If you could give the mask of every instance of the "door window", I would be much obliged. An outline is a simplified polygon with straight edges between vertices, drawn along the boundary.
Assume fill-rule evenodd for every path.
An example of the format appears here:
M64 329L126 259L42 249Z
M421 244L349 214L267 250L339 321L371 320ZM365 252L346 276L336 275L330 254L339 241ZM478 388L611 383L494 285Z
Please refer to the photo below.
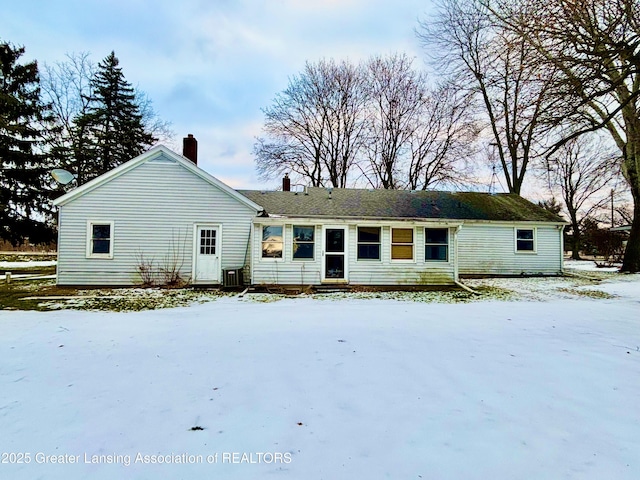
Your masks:
M200 230L200 255L216 255L216 239L217 229L204 229L204 228Z

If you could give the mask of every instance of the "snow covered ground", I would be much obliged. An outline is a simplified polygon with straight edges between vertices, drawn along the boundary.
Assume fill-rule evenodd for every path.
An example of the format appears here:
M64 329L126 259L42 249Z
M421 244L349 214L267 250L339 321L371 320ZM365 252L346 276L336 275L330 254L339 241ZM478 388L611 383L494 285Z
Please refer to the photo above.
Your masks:
M580 260L564 259L564 268L569 270L590 271L615 272L620 269L621 264L614 265L610 267L598 267L595 261L591 260Z
M16 480L47 479L236 479L259 478L318 479L640 479L640 276L619 276L596 287L616 298L547 297L546 301L479 302L450 304L371 299L287 299L264 303L254 298L227 297L191 307L129 313L68 311L38 312L0 311L0 478Z
M44 267L53 266L57 264L57 260L42 260L40 261L0 261L0 269L23 268L40 267Z

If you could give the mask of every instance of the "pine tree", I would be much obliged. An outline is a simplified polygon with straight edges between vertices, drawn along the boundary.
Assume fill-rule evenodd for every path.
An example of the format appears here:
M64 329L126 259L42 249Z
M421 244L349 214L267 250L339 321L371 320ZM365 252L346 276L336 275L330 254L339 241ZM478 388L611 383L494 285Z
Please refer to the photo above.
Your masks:
M99 65L92 83L93 94L89 100L89 111L75 120L76 127L88 133L85 144L81 153L86 161L85 178L78 178L78 184L82 183L102 174L139 155L157 140L145 128L139 106L136 102L134 89L125 79L116 54L112 52Z
M51 242L54 237L54 230L47 214L50 212L47 156L42 153L42 133L41 126L48 121L47 107L41 103L38 70L36 61L24 65L17 62L26 49L6 43L0 42L0 198L0 238L18 245L28 238L32 244Z

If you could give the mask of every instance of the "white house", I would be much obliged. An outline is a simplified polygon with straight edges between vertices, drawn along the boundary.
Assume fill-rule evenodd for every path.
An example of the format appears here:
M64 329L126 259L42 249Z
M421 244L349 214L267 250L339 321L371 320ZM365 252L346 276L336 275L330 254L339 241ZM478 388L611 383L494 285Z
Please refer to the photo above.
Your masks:
M453 284L463 275L558 275L563 270L562 219L516 195L467 192L408 191L308 188L297 192L289 191L287 178L281 191L234 190L196 166L192 137L185 139L185 151L194 161L159 146L55 200L59 208L58 285L133 285L142 283L149 274L159 283L176 274L194 284L212 285L224 283L223 272L243 270L245 284L316 285L324 284L383 285Z

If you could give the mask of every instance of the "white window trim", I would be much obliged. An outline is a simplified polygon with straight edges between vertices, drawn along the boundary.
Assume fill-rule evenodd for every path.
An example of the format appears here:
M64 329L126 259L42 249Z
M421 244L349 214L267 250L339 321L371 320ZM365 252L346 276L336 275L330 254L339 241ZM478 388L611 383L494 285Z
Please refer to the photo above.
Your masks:
M424 227L424 262L428 264L435 263L442 263L442 264L450 262L450 244L451 232L448 227ZM426 243L426 230L429 229L438 230L442 229L447 231L447 243ZM426 259L426 247L429 246L443 246L443 245L447 247L447 257L445 260L431 259Z
M376 225L356 225L356 250L355 254L356 258L356 262L382 262L382 249L383 227ZM359 228L379 228L379 242L359 242L358 239ZM377 259L373 258L358 258L359 247L360 244L367 245L379 245L379 256Z
M114 243L114 220L88 220L86 230L86 258L91 259L113 259ZM92 250L92 229L93 225L110 225L109 253L103 254L93 253Z
M260 224L259 235L260 240L259 245L259 257L261 262L284 262L286 253L286 228L285 224L277 224ZM264 242L262 239L263 237L263 231L264 227L282 227L282 253L281 257L265 257L262 255L263 249L262 247Z
M316 245L317 229L315 225L303 224L292 224L291 229L291 257L293 262L315 262L316 256ZM313 256L310 258L294 258L294 247L295 243L308 244L313 244ZM313 228L313 242L305 241L300 242L296 242L294 236L294 227L302 227ZM284 238L284 229L283 231L283 240ZM283 259L284 257L284 250L283 252Z
M514 227L514 252L519 255L530 255L537 254L537 227ZM533 250L518 250L518 241L517 234L518 230L533 230Z
M395 227L391 227L389 233L389 254L391 262L406 263L417 263L416 254L416 240L417 236L415 227L406 227L399 226ZM413 230L412 243L412 259L393 259L393 248L394 244L393 239L393 229L406 229ZM409 245L398 243L394 245Z

